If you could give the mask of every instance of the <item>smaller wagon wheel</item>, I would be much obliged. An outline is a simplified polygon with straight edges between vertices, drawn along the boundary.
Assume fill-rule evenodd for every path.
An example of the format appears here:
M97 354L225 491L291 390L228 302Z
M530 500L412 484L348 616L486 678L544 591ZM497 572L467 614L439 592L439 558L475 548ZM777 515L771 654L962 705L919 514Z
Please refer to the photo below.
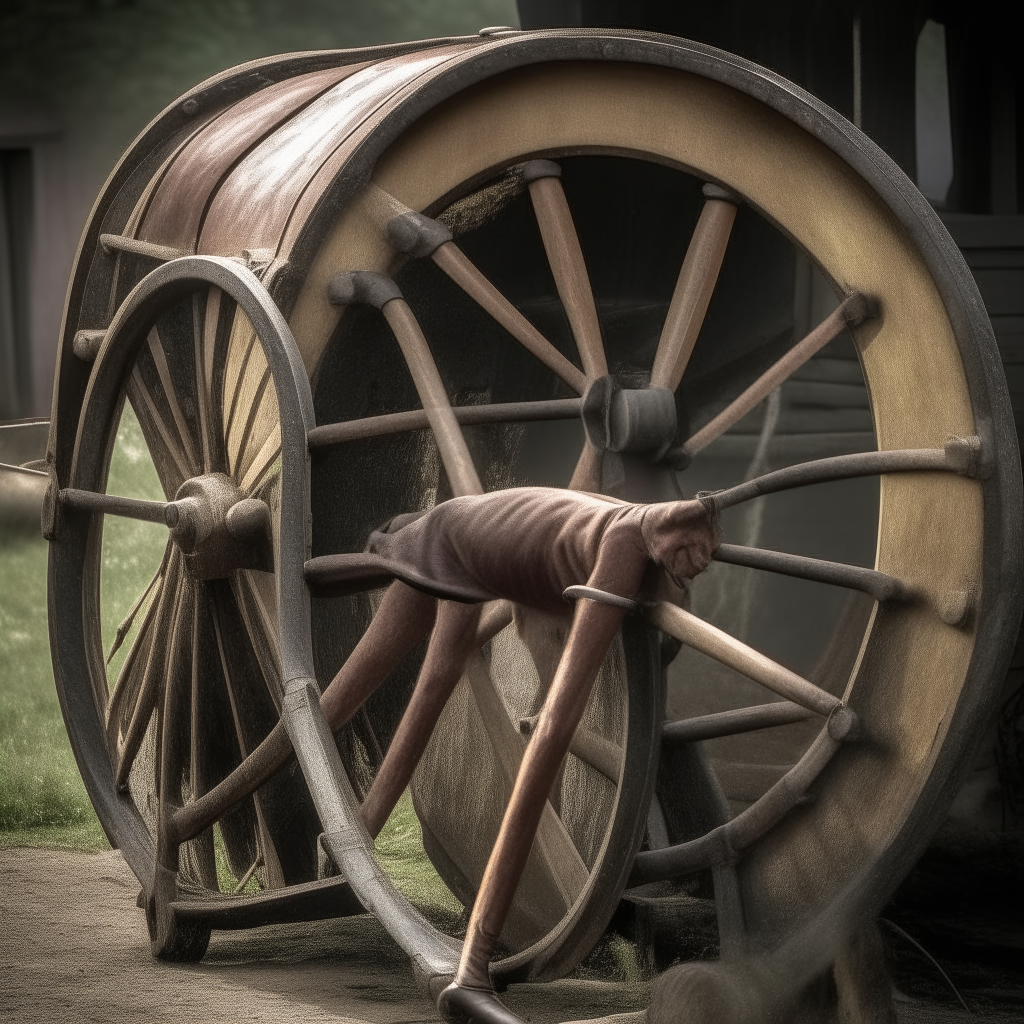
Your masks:
M62 699L80 763L102 823L143 883L154 954L165 959L198 959L206 949L210 926L169 906L241 892L254 877L263 891L316 879L316 815L295 762L240 801L220 784L269 736L278 767L291 749L279 719L283 692L275 564L281 557L282 442L277 410L299 405L291 367L282 357L287 329L252 273L226 260L191 258L164 266L144 280L125 301L96 351L98 337L80 336L77 352L95 361L79 427L69 485L52 498L51 592L55 624L54 654ZM100 649L101 571L105 514L168 525L170 531L159 567L117 630L109 651ZM141 500L103 493L124 399L135 412L166 501ZM235 883L218 881L213 822ZM117 678L108 681L104 665L127 640L128 648ZM306 525L300 522L295 542L301 555ZM300 447L300 481L306 473Z

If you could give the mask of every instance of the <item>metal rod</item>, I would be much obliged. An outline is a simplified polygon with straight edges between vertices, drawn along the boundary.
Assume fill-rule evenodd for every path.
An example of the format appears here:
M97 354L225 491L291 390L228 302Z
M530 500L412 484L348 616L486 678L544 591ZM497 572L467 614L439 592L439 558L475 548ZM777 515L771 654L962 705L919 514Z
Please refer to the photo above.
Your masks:
M909 599L913 594L908 587L895 577L871 569L766 549L729 544L721 544L712 556L715 560L861 591L880 601Z
M151 243L142 240L129 238L119 235L105 233L100 235L100 245L107 254L122 252L138 255L165 262L191 254L190 250L184 250Z
M551 344L537 329L482 273L452 241L441 245L430 256L443 271L529 351L579 394L584 394L588 383L586 375Z
M650 385L675 391L680 382L702 326L717 282L736 215L736 204L720 198L707 198L687 248L660 338L652 369Z
M951 458L948 445L946 449L919 449L880 451L851 454L806 462L769 473L724 490L701 496L703 501L719 511L762 495L823 482L897 472L928 471L943 471L974 475L972 468L955 457Z
M848 297L823 321L784 355L720 413L690 438L684 445L684 451L692 457L737 422L817 352L844 330L857 325L874 314L875 306L860 292Z
M317 426L308 433L308 445L311 450L351 441L428 428L430 424L425 408ZM573 419L580 415L581 399L572 398L546 401L529 401L453 407L452 411L459 425L473 425L491 423L522 422Z
M650 621L663 632L745 675L776 693L825 717L841 705L841 701L788 669L709 623L677 606L664 602L645 606L645 612Z
M411 373L440 452L441 458L456 496L484 493L467 445L451 406L444 386L426 340L412 311L404 299L395 298L383 304L382 311L397 339Z
M562 185L558 177L544 176L530 181L528 187L550 267L587 376L591 379L608 374L607 363L595 304L583 255Z
M824 728L799 762L758 800L727 823L716 828L697 839L663 849L642 852L637 855L626 887L679 877L718 864L736 862L741 853L772 828L805 798L808 789L841 745Z
M80 510L97 512L166 525L174 525L169 520L177 521L177 507L172 503L137 499L72 488L65 488L60 491L60 503L67 507Z
M759 730L806 720L815 716L816 712L791 701L781 701L706 715L667 723L663 726L662 741L671 745L705 740Z

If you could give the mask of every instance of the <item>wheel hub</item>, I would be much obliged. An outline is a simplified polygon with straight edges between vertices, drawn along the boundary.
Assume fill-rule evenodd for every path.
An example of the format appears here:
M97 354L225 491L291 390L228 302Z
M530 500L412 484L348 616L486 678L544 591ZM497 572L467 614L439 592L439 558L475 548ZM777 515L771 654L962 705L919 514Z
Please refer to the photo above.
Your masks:
M186 566L193 578L205 580L224 578L237 569L251 569L273 572L274 566L270 511L266 503L258 499L247 498L225 474L211 473L189 479L181 485L171 506L171 536L184 556Z

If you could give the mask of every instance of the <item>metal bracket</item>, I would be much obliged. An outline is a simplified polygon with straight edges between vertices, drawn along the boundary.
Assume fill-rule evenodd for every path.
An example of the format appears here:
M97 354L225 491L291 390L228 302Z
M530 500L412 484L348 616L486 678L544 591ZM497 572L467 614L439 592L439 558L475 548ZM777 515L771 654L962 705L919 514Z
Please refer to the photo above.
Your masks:
M598 589L583 585L574 585L565 589L562 596L566 601L589 600L625 609L631 613L635 613L639 608L639 602Z

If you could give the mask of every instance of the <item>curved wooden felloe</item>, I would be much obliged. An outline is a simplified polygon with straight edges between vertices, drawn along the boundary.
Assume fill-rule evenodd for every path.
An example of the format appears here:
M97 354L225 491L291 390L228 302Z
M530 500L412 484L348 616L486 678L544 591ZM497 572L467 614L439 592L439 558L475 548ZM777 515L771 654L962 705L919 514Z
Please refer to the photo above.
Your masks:
M839 116L772 73L698 44L637 32L555 30L435 42L397 52L356 51L269 63L266 89L241 73L200 89L148 129L112 179L85 234L66 318L49 453L58 489L102 490L103 452L71 461L79 422L120 401L114 384L101 399L72 343L77 332L109 329L95 365L106 367L127 323L146 303L127 296L134 283L167 301L174 278L215 285L272 328L265 366L238 346L226 363L239 401L225 413L224 456L235 483L247 494L281 467L304 465L313 416L306 374L323 406L355 325L374 322L331 284L348 273L402 279L410 254L433 262L551 373L550 391L505 402L508 422L540 417L527 406L584 395L609 372L600 319L557 162L580 154L654 161L709 182L649 369L654 386L674 390L683 380L728 247L738 202L749 206L811 257L847 302L714 417L662 455L684 465L842 328L854 338L868 390L878 448L864 472L883 472L875 575L857 577L868 594L897 596L876 603L842 700L858 718L864 743L834 721L758 811L676 858L676 864L713 867L724 951L798 943L822 917L876 907L921 848L963 768L962 760L1009 656L1008 641L1021 601L1020 478L1010 414L990 328L969 273L931 208L885 154ZM422 330L414 295L376 298L397 345L362 356L398 397L378 405L347 391L333 403L352 426L317 425L314 444L353 443L430 425L434 442L410 441L362 505L346 474L359 460L327 451L313 463L312 527L301 495L283 486L279 540L281 711L323 823L324 843L364 906L378 915L436 989L455 967L454 944L404 901L378 867L356 809L402 688L384 694L338 749L319 711L302 556L283 544L355 550L385 515L421 506L449 481L452 493L472 493L507 466L501 449L480 455L463 437L478 398L461 399L446 387L445 343ZM660 718L658 658L643 627L630 625L588 739L578 735L573 756L616 794L599 805L611 816L581 874L553 821L536 848L535 895L558 890L562 902L554 919L514 924L506 938L514 953L491 967L495 978L551 977L573 965L601 930L632 868L650 790ZM404 241L388 226L412 213L435 219L491 184L526 189L575 349L560 347L474 266L455 238ZM474 762L439 753L435 743L412 787L431 858L457 896L470 900L480 851L443 831L430 797L435 784L449 803L480 779ZM472 661L440 735L452 737L470 721L488 736L487 773L507 782L523 746L491 658ZM213 432L184 430L187 413L126 377L127 394L143 423L170 502L184 482L211 466ZM53 642L69 723L89 703L107 700L90 621L55 592L51 621L74 620ZM504 618L504 671L510 679L529 656L541 691L557 647L546 624ZM70 499L54 540L52 582L96 555L95 519ZM95 753L79 755L106 827L153 864L141 818L96 777ZM345 609L344 635L317 643L320 675L330 675L368 620L369 603L316 601L311 613L318 624ZM659 626L770 682L784 672L671 614ZM183 624L196 619L188 588L166 584L182 568L169 556L153 613ZM590 438L563 483L584 490L602 489L606 462ZM142 668L132 714L115 731L129 746L140 741L153 697ZM131 336L166 393L173 370L158 336ZM135 662L178 664L154 641L133 651ZM611 741L624 747L622 771L613 785L605 756ZM78 752L100 742L90 727L72 726ZM288 373L300 400L286 416L281 381ZM172 253L209 254L207 262L154 264ZM719 503L749 498L777 481L747 485ZM787 571L850 576L789 561ZM795 807L809 786L830 798ZM783 562L765 555L745 562L775 571ZM782 693L798 701L803 689L788 677ZM441 788L440 772L470 786ZM274 320L263 290L289 322ZM267 397L276 383L280 419ZM199 394L203 417L214 402Z

